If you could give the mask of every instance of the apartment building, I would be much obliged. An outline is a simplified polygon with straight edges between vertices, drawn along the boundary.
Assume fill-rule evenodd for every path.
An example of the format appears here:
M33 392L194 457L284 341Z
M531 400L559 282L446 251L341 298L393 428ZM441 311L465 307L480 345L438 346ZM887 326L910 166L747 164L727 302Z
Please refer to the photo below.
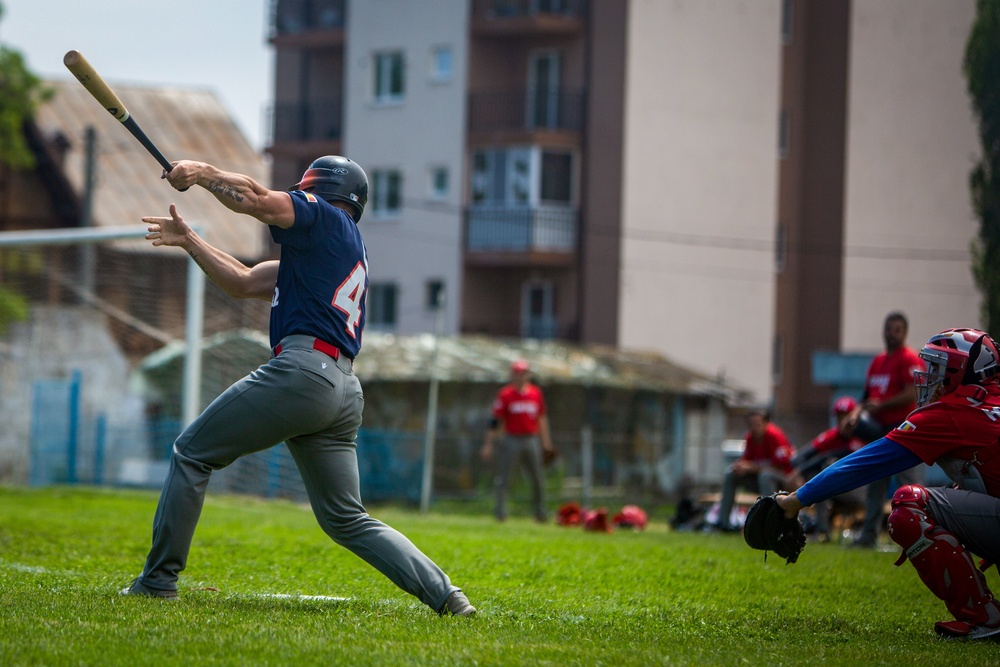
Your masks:
M960 64L975 2L920 0L429 0L270 0L276 78L271 151L275 184L292 184L314 156L344 152L365 165L373 184L364 224L373 266L369 310L371 326L401 333L426 332L443 323L445 332L571 340L658 351L685 365L747 387L781 414L803 416L802 437L824 418L832 389L812 379L816 354L877 353L883 314L901 308L910 316L912 344L949 325L978 325L978 301L969 270L968 244L975 231L965 182L977 146Z

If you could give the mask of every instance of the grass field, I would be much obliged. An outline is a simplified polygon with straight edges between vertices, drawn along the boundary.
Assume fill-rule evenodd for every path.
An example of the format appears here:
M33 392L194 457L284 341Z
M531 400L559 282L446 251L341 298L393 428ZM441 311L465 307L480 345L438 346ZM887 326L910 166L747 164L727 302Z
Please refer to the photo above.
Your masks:
M738 535L673 534L659 518L646 531L599 534L516 519L500 525L485 515L431 513L426 515L395 508L371 508L371 513L404 532L447 571L480 610L476 618L439 617L320 532L308 508L288 503L209 495L177 601L121 598L116 593L139 572L147 548L156 495L148 492L70 488L40 489L0 488L0 665L611 665L935 665L1000 665L1000 644L941 641L932 634L932 622L948 617L943 606L922 586L911 566L892 567L896 555L811 543L795 566L748 549ZM987 576L996 589L995 569Z

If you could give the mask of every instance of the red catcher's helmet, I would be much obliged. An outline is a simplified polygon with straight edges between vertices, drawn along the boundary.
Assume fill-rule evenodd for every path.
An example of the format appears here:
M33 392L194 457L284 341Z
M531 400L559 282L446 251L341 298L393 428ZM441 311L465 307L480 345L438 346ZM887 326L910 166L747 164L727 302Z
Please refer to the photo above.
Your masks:
M854 410L857 405L855 399L849 396L844 396L839 398L833 403L832 412L836 415L841 415L849 413Z
M958 328L945 330L931 337L918 354L926 365L928 370L915 372L915 381L917 392L917 405L922 406L934 402L963 385L995 382L1000 368L1000 352L995 341L985 332L973 329Z

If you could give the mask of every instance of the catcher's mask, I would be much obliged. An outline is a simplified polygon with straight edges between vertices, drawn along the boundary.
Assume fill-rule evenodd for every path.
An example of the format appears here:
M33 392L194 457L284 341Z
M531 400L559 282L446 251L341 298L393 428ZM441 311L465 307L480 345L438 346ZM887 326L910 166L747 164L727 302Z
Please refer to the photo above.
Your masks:
M1000 368L1000 353L994 340L986 333L977 329L959 328L946 330L931 337L918 354L926 366L926 370L914 372L917 395L917 405L922 406L934 402L962 385L995 382Z

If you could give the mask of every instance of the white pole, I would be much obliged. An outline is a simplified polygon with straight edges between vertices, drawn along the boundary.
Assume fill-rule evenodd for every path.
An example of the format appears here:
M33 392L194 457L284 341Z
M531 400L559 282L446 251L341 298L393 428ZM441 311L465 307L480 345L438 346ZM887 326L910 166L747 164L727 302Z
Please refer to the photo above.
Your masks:
M591 427L588 425L584 425L581 430L581 439L582 493L581 505L583 509L589 509L592 498L593 472L593 436Z
M202 344L204 309L205 275L194 260L188 257L186 318L185 327L186 352L183 373L182 404L182 422L184 427L190 424L200 413L200 390L202 370ZM202 230L196 230L198 234L202 236Z
M433 485L433 473L437 415L439 384L437 369L438 349L438 340L442 332L444 311L444 295L442 291L438 296L438 301L436 305L435 329L430 364L430 380L425 438L423 449L424 464L422 477L420 513L428 513Z

